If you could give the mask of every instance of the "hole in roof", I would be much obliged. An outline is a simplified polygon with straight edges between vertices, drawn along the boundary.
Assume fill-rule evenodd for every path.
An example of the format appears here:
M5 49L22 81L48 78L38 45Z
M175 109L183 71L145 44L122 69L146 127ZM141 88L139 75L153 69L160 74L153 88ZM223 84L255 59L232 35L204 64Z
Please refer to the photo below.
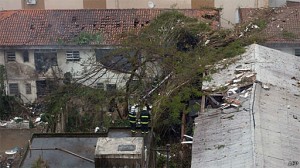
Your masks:
M136 17L134 20L134 27L138 27L137 26L139 23L138 19Z
M30 26L30 30L31 28L33 30L35 27L32 23Z
M76 22L77 21L77 17L75 16L72 17L72 22Z
M203 18L208 19L209 19L209 20L214 18L215 16L211 14L204 14L206 15L202 16Z

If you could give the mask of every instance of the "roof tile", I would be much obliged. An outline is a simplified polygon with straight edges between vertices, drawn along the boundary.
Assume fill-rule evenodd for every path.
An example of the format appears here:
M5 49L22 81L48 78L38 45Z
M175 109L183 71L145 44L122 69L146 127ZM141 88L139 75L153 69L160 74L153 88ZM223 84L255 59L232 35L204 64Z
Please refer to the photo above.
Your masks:
M76 37L82 32L95 33L100 32L104 38L102 45L115 45L120 43L119 34L133 30L138 30L147 25L161 13L167 11L166 9L122 9L124 10L116 9L81 9L79 10L35 10L1 11L0 14L0 25L1 29L0 34L0 46L21 46L54 45L58 45L58 41L61 40L69 42ZM208 14L216 16L214 19L210 20L211 25L215 27L218 25L218 11L214 10L200 10L194 9L192 10L178 10L188 16L197 18L201 20L206 20L204 16Z

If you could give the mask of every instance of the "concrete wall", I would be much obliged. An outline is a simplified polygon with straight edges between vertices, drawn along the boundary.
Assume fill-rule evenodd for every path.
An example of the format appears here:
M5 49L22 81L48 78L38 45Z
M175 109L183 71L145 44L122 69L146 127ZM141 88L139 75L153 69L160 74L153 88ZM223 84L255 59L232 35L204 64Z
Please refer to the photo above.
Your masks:
M107 9L123 9L140 8L149 8L148 5L149 0L108 0L106 1L107 7ZM191 7L191 0L152 0L152 1L155 6L154 8L171 8L190 9Z
M191 5L192 9L197 9L205 7L214 7L215 5L215 0L191 0Z
M285 5L287 0L269 0L269 6L272 7L279 7Z
M16 50L15 54L16 56L16 61L6 62L5 55L5 51L1 50L0 53L0 65L5 65L7 73L7 81L5 81L8 95L9 93L9 83L18 83L18 88L22 98L24 102L32 102L36 100L37 96L37 91L36 80L42 80L46 78L53 78L53 70L50 68L47 72L37 73L35 69L34 50L28 50L29 62L24 62L23 57L22 50ZM71 62L66 60L66 50L57 50L57 66L54 67L55 73L59 77L63 77L64 73L71 72L74 78L80 78L85 75L96 67L90 65L95 65L95 54L94 50L79 50L81 61ZM83 84L88 85L95 86L99 83L103 83L105 89L107 84L116 84L117 89L122 89L125 85L127 79L127 75L111 72L112 71L107 72L104 70L83 83ZM26 94L26 84L31 84L31 94ZM99 67L99 64L96 66Z
M0 0L0 10L9 10L22 9L22 5L21 0Z
M83 9L83 0L63 0L63 2L60 0L45 0L45 9Z
M36 0L37 3L34 5L28 5L25 0L0 0L0 9L6 10L21 9L106 9L120 9L143 8L149 8L148 5L149 0L64 0L63 2L60 0ZM194 5L197 5L197 0L156 0L152 0L156 8L169 8L190 9L192 1L193 1ZM207 1L203 0L201 1ZM214 1L210 0L208 1Z
M220 8L222 9L221 13L221 17L220 22L221 20L221 26L226 28L230 28L234 26L237 22L237 12L238 8L256 8L267 7L268 5L268 0L215 0L215 6L216 8Z

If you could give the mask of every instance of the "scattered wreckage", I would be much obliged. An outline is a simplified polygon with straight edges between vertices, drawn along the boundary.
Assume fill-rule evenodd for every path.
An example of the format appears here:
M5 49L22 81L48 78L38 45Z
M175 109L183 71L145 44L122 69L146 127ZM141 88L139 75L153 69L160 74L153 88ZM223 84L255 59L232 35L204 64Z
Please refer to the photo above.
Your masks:
M242 103L250 96L253 88L253 84L256 83L260 83L265 90L270 90L270 84L260 82L260 81L256 80L256 73L251 70L252 69L246 68L242 68L241 66L237 66L235 70L235 75L231 80L220 86L219 87L209 86L204 87L203 90L207 96L207 101L208 107L219 108L222 110L224 109L231 108L237 108L241 107ZM230 118L233 116L223 116L226 118Z

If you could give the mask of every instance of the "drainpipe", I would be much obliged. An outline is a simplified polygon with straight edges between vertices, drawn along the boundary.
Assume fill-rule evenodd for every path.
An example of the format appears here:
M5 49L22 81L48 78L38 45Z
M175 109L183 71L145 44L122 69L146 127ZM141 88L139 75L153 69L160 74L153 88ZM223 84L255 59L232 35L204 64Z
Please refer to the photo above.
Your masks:
M8 77L6 68L7 60L6 54L6 50L4 50L4 55L3 53L4 57L4 61L5 75L6 82L5 91L5 95L8 95Z

